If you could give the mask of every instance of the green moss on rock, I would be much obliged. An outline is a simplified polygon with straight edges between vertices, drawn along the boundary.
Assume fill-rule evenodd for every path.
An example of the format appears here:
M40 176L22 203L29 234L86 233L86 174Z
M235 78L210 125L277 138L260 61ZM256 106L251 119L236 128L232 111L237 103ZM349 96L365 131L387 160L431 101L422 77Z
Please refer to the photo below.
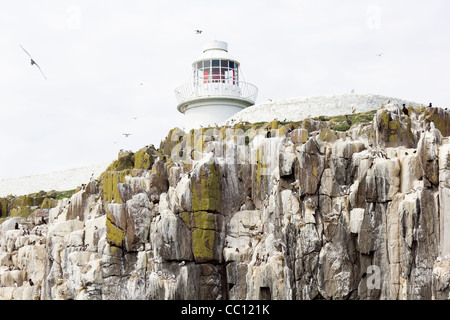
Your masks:
M449 136L450 136L450 112L441 108L430 108L426 110L426 114L425 118L429 121L434 123L436 129L438 129L444 137Z
M45 198L41 205L41 209L50 209L56 207L58 202L57 200L50 198Z
M55 195L54 199L59 200L66 198L70 198L75 193L76 189L72 189L74 190L63 191L56 194Z
M9 210L9 204L7 199L5 198L0 198L0 217L4 217L8 216Z
M321 130L321 131L318 138L319 139L323 141L332 142L336 141L338 138L335 132L329 128L325 128Z
M18 217L27 218L32 212L32 208L29 206L20 206L11 210L11 217Z
M219 180L220 178L214 163L210 163L202 166L199 170L198 175L193 175L192 180L192 211L215 211L217 210L220 198L220 184Z
M193 229L198 228L208 230L214 230L216 229L215 222L215 217L214 213L212 213L204 211L200 211L196 212L185 212L180 215L180 216L187 225L189 228Z
M155 149L153 145L152 145L142 148L134 154L134 168L137 169L142 169L147 170L151 169L153 164L160 154Z
M218 259L215 249L217 239L216 228L216 221L215 214L204 211L199 211L197 212L183 212L180 216L192 232L192 249L195 261L198 263L210 262Z
M214 259L214 250L216 238L216 234L214 230L196 229L192 233L192 247L194 258L197 263L201 263L208 262Z
M125 183L125 177L130 174L130 170L126 170L122 171L112 171L103 173L102 188L102 194L103 200L106 205L114 200L115 203L121 203L123 202L120 195L118 188L118 183Z
M414 135L411 129L411 119L405 115L401 118L392 118L390 112L385 109L381 109L377 114L377 130L379 134L379 143L383 143L385 147L396 147L403 146L409 148L415 147L415 142Z
M105 171L105 172L114 171L121 171L134 168L135 154L131 152L127 152L121 151L120 153L119 151L118 159L114 161L111 165L109 165ZM99 177L102 178L102 176Z
M107 218L106 221L106 236L108 243L116 247L123 247L123 244L125 240L126 233L122 230L116 226Z

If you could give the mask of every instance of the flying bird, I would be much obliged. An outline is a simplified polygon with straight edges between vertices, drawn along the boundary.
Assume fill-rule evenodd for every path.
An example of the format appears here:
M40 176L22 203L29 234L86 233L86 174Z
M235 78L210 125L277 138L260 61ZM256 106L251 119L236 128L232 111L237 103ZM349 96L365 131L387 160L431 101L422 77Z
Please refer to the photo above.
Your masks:
M202 30L195 30L196 35L197 34L201 34L202 32Z
M382 53L378 53L377 56L380 57L382 56Z
M32 67L33 65L37 65L36 66L40 71L44 78L47 79L46 77L39 66L33 59L30 54L26 51L22 45L19 46L24 50L24 52L30 57L31 61L31 62Z
M123 133L124 136L127 137L131 135L130 133Z

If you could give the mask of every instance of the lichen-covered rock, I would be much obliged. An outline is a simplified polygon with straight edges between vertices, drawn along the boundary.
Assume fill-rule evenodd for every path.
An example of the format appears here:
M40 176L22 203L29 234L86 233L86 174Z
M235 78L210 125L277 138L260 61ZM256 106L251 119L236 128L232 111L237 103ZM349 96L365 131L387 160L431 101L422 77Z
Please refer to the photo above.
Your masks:
M130 171L125 170L123 171L107 171L103 174L102 181L102 197L106 205L111 202L118 203L123 203L123 200L120 195L119 190L119 186L118 188L119 183L125 183L125 177Z
M193 212L200 211L208 211L213 212L217 210L220 199L219 171L217 165L215 164L214 157L205 157L205 161L203 161L196 166L191 177L191 192L192 210Z
M194 258L197 263L208 262L221 262L222 260L221 250L223 243L221 234L223 226L222 216L220 214L216 214L204 211L197 211L192 213L186 212L180 215L181 217L191 231L192 247L192 251Z
M0 198L0 217L5 217L7 216L9 211L9 207L8 200L5 198Z
M415 147L415 141L410 118L402 113L401 108L397 105L389 105L385 108L378 110L374 120L374 124L377 135L376 142L385 147L396 147L403 146L409 148Z
M134 168L139 169L150 170L152 167L158 155L153 145L151 145L151 146L143 148L138 151L134 154Z
M435 128L439 130L441 135L446 137L450 136L450 113L445 110L441 108L429 108L424 112L424 116L426 120L433 123Z
M239 123L232 127L206 128L185 133L174 129L158 151L150 146L135 152L121 152L118 158L97 181L93 179L56 202L57 192L45 192L19 197L9 196L0 201L2 216L0 227L0 299L11 299L334 299L450 299L450 244L450 142L447 131L448 111L408 107L405 111L394 104L378 110L372 123L355 123L346 131L337 132L335 127L346 117L290 123L275 121L259 124ZM354 121L364 116L351 114Z

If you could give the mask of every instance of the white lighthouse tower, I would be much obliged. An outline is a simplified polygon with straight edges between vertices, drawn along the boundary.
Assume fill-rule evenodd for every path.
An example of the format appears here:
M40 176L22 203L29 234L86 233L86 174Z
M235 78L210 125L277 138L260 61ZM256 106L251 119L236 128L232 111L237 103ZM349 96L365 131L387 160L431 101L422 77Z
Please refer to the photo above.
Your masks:
M258 91L257 87L249 83L241 81L239 77L240 65L228 52L228 46L226 42L220 41L212 41L207 43L203 48L203 52L199 58L192 63L193 77L192 81L181 85L175 89L175 94L178 104L177 109L185 115L185 131L202 126L213 126L224 121L243 109L254 104Z

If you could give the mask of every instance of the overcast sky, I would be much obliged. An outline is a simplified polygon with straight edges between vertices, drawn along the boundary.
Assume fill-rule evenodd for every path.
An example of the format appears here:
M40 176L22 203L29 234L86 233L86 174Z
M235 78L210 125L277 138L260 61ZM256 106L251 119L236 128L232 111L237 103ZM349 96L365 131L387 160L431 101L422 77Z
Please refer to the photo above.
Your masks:
M172 127L183 127L183 116L177 112L174 88L190 79L192 61L200 55L203 44L211 40L226 40L231 55L240 62L245 81L255 84L259 89L257 104L273 99L315 95L348 93L353 89L358 93L373 93L446 107L450 105L450 18L450 2L446 0L415 1L309 0L194 1L114 0L54 0L0 1L0 179L65 169L114 160L120 148L135 151L148 144L158 145ZM35 66L30 66L30 60L20 45L28 51L46 76L47 81ZM200 35L194 33L196 29L204 30ZM132 133L127 139L122 133Z

